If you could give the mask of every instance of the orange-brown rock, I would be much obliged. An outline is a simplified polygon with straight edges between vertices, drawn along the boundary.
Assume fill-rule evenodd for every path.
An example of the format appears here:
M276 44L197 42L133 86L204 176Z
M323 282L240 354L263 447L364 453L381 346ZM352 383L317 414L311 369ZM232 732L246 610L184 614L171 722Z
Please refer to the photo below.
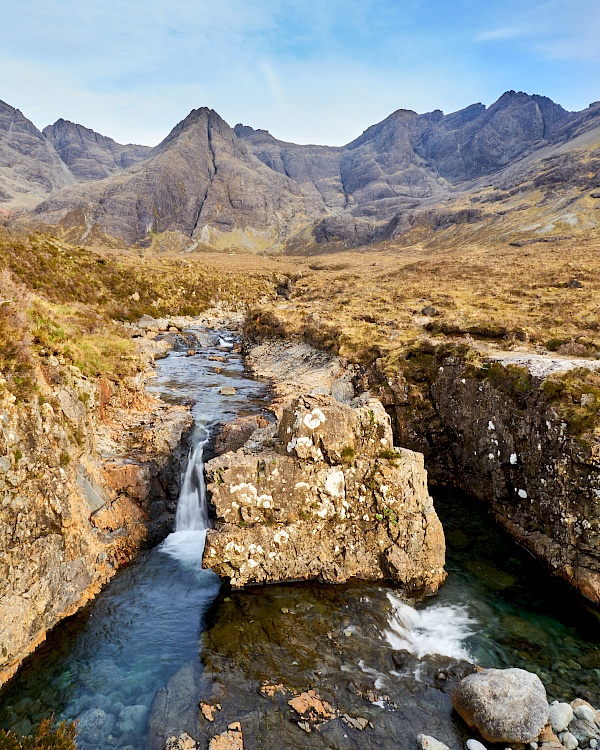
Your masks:
M380 402L372 399L352 407L325 396L302 396L285 406L279 424L256 431L242 449L219 456L206 464L208 490L219 522L207 535L203 563L238 587L253 583L315 579L340 583L353 578L368 580L390 579L409 592L434 593L445 578L444 568L445 547L443 531L427 489L427 479L422 455L393 446L390 422Z
M209 744L209 750L243 750L243 737L241 725L239 722L234 722L228 726L227 731L212 738Z
M85 379L77 369L61 364L57 358L48 357L38 381L44 399L18 404L0 379L0 490L3 498L0 515L0 685L12 676L25 656L44 640L47 631L93 598L119 566L129 561L141 548L165 535L169 531L177 499L181 454L177 449L192 420L186 408L168 406L145 393L143 376L118 384L102 379L97 382Z

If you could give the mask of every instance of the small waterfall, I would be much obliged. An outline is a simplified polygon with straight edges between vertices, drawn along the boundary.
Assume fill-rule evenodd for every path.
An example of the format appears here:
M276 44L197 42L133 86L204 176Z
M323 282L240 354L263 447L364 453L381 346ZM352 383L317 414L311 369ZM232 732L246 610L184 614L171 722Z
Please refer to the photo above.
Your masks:
M206 437L199 441L191 451L188 461L177 505L175 524L175 531L166 538L160 549L187 567L193 568L201 572L201 566L206 534L209 525L204 468L203 451L208 441Z
M473 660L462 642L475 633L473 627L476 623L469 615L466 607L459 605L434 605L418 610L407 604L394 594L388 592L388 597L393 606L388 625L390 629L385 633L387 641L394 649L408 651L419 659L429 655L436 655L459 659Z
M189 531L205 531L208 527L208 517L206 495L206 486L204 476L204 469L203 452L207 441L206 439L199 442L192 451L189 458L177 506L175 528L176 532Z

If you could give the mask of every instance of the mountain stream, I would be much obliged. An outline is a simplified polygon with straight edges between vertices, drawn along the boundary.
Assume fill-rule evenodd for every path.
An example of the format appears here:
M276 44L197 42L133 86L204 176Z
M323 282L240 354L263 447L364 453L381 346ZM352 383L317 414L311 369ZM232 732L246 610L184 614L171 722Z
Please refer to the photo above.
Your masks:
M600 624L597 613L554 579L492 523L479 503L446 489L435 492L434 499L446 533L448 579L436 597L421 603L403 601L391 588L370 584L329 586L316 583L277 585L232 592L200 564L205 534L210 523L202 465L217 425L244 414L256 413L267 406L267 387L246 375L241 355L229 351L218 369L207 357L218 350L208 347L191 356L177 350L157 363L157 375L151 389L168 401L191 404L195 429L177 511L175 530L164 542L120 571L93 602L57 627L0 694L0 726L26 735L45 716L79 721L79 744L87 750L162 750L165 737L186 729L207 746L208 739L233 721L242 721L245 748L413 748L416 733L426 732L457 749L465 738L464 728L451 712L449 691L471 661L484 666L519 666L539 673L552 699L585 698L600 705ZM336 710L318 731L307 731L288 703L293 693L313 689ZM198 701L217 706L214 723L198 712ZM354 716L371 723L361 730L347 721ZM220 331L225 342L234 342L235 332ZM234 386L235 396L221 394L222 386Z

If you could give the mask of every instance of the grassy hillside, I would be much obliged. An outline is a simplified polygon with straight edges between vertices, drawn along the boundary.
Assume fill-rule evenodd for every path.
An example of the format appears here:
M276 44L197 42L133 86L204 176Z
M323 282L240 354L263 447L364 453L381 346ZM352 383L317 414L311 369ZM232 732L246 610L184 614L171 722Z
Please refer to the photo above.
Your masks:
M36 358L40 356L55 355L76 366L87 376L106 374L118 377L134 373L139 366L128 331L122 324L148 314L157 317L164 315L197 315L218 301L235 307L255 302L273 290L269 272L261 269L242 274L208 267L196 258L192 260L131 254L100 253L73 246L46 235L13 236L5 234L0 237L0 371L6 380L7 387L20 397L25 397L32 391Z

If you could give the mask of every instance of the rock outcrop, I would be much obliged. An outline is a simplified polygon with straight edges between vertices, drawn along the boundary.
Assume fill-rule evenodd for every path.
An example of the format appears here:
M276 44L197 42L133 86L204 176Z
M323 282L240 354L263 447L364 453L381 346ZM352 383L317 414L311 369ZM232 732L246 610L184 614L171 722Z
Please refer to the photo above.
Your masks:
M455 709L470 727L477 730L485 740L495 743L527 743L537 740L549 717L549 708L544 687L536 674L520 669L485 669L464 677L452 694L452 702Z
M428 493L422 455L394 447L389 419L379 401L369 399L352 408L326 396L302 396L285 406L278 425L259 430L241 450L217 457L206 464L207 487L217 518L216 527L208 532L202 565L230 579L233 587L277 581L317 579L330 582L343 582L353 578L367 580L390 579L409 592L434 593L446 576L443 569L445 549L443 532Z
M122 145L103 135L81 125L61 119L43 129L42 133L53 146L62 160L79 181L99 180L124 170L147 157L152 152L150 147L133 144Z
M400 371L391 383L375 389L391 416L396 439L414 450L422 450L432 483L453 484L489 505L498 521L553 572L575 587L590 600L600 603L600 447L597 436L583 441L571 434L564 418L544 393L544 383L547 377L576 367L597 368L599 362L515 354L498 361L490 360L477 372L460 358L445 359L424 393L414 396L415 389Z
M40 371L40 398L19 405L0 380L0 638L0 685L12 676L25 656L44 640L47 631L93 598L121 565L131 560L139 549L165 536L171 528L176 506L183 450L181 442L192 421L188 409L164 404L145 393L143 376L117 385L108 380L89 381L74 367L67 367L54 357L47 357Z

